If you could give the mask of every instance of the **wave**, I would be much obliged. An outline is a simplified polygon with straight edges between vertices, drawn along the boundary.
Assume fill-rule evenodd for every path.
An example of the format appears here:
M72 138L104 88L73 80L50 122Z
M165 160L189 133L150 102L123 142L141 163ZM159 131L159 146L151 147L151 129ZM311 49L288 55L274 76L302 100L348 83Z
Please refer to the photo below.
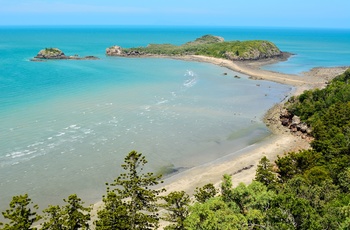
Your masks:
M60 146L64 146L65 144L74 142L78 142L87 137L94 134L94 130L87 128L83 128L75 123L64 128L60 131L56 132L56 133L43 138L31 144L25 145L27 146L21 149L19 148L8 152L2 156L0 156L0 167L3 167L7 165L11 165L18 164L25 161L57 151Z
M189 77L189 79L185 80L185 83L184 81L183 86L187 87L185 88L190 88L194 86L197 82L197 75L192 71L191 70L187 70L184 76L187 77Z
M155 104L158 105L164 104L169 102L169 100L163 100L158 102Z

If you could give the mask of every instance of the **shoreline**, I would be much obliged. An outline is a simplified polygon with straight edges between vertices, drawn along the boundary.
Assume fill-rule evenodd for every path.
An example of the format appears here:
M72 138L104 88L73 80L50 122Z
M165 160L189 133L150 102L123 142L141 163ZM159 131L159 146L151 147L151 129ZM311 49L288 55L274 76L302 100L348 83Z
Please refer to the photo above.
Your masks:
M279 116L286 98L278 104L269 109L265 114L263 120L271 132L269 136L259 142L227 155L212 162L189 169L164 179L164 183L159 186L167 190L165 194L175 191L184 191L192 196L196 187L200 187L208 183L212 183L217 187L221 186L220 185L223 174L228 174L232 176L232 181L234 187L241 183L250 184L254 178L257 166L261 158L265 156L273 163L278 157L289 152L311 148L308 141L292 134L286 127L283 127L279 121ZM295 96L300 94L305 90L325 87L327 82L345 71L348 67L336 67L328 68L318 67L300 75L285 74L261 69L262 66L287 60L289 57L280 57L267 59L256 61L232 61L224 59L195 55L176 56L146 55L137 58L166 58L187 61L204 62L213 64L227 68L233 71L248 75L251 79L258 80L264 80L293 86L294 88L290 96ZM96 211L104 202L100 201L93 205L92 219L96 215Z
M306 90L325 87L329 81L345 71L349 67L329 67L331 68L317 67L312 69L299 75L285 74L261 69L262 66L275 63L282 61L286 61L289 57L280 57L260 60L258 61L233 61L222 59L203 56L189 55L188 56L172 57L167 57L174 59L188 61L206 62L224 67L236 72L242 73L248 75L251 79L258 80L264 80L289 85L295 88L288 97L268 110L263 117L263 121L271 132L271 134L261 141L224 157L200 166L185 171L166 179L164 188L169 192L183 190L192 195L196 187L202 186L208 183L212 183L219 188L223 174L228 174L232 176L233 187L242 182L246 184L251 183L254 178L258 163L264 155L273 163L278 157L290 152L310 148L310 143L306 140L292 134L289 129L281 125L279 118L285 102L291 96L298 96Z

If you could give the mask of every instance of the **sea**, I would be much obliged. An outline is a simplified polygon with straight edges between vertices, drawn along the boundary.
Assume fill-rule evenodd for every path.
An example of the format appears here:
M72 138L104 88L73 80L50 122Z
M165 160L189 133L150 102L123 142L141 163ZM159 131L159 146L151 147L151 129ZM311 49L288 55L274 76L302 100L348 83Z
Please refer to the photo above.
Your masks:
M105 48L115 45L126 47L146 46L152 43L169 43L179 45L207 34L217 35L229 40L268 40L274 42L280 49L294 54L289 60L264 67L269 70L300 75L314 67L350 66L350 30L326 29L215 27L80 26L62 27L35 26L30 27L0 27L0 210L4 211L14 195L27 194L42 210L50 204L62 204L63 199L74 193L83 199L87 205L99 201L106 190L105 183L113 181L122 171L120 166L128 153L133 150L143 153L148 161L144 171L160 173L167 177L235 153L268 137L271 133L262 121L263 116L268 109L288 97L293 89L289 86L267 81L251 80L248 76L213 64L156 58L134 58L106 57ZM97 56L100 60L55 60L39 62L30 61L41 49L57 47L67 55Z

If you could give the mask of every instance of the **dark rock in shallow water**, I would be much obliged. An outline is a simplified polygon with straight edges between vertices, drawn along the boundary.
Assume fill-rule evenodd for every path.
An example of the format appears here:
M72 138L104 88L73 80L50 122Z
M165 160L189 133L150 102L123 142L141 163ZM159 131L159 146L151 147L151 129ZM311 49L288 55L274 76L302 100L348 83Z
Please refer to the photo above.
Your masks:
M96 60L100 58L93 56L79 57L78 55L70 56L66 56L60 49L56 48L46 48L42 50L30 61L41 61L46 59L59 60Z

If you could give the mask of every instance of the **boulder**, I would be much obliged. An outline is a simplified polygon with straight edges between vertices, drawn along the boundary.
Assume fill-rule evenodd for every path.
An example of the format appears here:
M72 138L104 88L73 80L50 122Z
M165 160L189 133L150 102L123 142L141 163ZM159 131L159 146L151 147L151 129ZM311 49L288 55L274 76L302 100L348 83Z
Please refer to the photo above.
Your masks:
M287 109L282 109L280 113L280 118L286 118L291 120L293 116Z
M289 119L287 118L281 118L281 122L283 126L289 126Z
M300 117L296 116L291 113L286 109L281 109L279 115L280 113L280 121L282 125L289 128L290 132L291 132L295 135L302 137L304 139L308 139L308 141L311 135L312 131L313 130L309 127L308 127L307 123L301 121Z
M300 117L296 116L293 116L292 121L292 123L290 124L295 125L299 125L301 122Z
M123 55L123 51L121 47L119 46L113 46L106 49L106 55L111 56L121 56Z
M308 128L307 124L302 122L303 123L301 123L297 125L297 129L303 133L307 133Z
M311 128L307 128L306 133L309 135L313 134L312 133L312 129Z

